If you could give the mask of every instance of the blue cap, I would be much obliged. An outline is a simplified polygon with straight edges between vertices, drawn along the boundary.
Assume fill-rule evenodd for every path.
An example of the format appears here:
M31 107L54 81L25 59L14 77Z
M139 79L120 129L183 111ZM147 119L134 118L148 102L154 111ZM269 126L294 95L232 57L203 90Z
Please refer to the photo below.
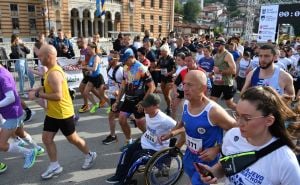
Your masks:
M132 49L130 48L128 48L128 50L127 48L121 57L120 60L121 63L125 63L128 59L128 58L133 56L134 58L135 56L135 55Z

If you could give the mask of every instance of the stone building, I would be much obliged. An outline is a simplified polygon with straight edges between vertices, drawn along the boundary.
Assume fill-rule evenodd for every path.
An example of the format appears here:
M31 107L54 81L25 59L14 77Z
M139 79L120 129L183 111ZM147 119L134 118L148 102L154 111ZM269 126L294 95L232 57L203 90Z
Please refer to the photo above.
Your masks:
M98 32L103 37L114 37L119 32L127 32L133 34L140 34L147 30L151 32L153 37L156 37L160 34L165 37L173 29L174 23L174 0L105 0L105 6L106 14L100 17L96 15L96 0L16 0L12 1L4 0L0 0L0 41L4 42L9 41L12 33L17 33L26 41L33 41L36 37L38 32L43 32L48 34L50 28L62 29L70 37L77 37L81 35L89 37Z

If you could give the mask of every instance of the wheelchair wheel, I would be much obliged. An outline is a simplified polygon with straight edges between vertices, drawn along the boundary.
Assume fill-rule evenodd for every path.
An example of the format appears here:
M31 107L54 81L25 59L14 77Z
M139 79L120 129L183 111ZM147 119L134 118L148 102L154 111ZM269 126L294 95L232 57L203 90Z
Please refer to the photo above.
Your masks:
M148 162L145 168L144 176L145 178L145 184L148 185L173 185L178 181L181 176L183 172L183 154L179 151L181 150L173 150L176 148L172 147L171 147L155 153Z

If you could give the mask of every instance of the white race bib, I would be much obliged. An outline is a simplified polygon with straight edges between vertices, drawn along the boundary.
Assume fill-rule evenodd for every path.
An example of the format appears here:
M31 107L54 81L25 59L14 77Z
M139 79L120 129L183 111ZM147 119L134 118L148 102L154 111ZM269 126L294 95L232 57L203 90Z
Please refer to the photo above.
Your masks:
M85 55L80 55L80 59L81 61L85 61Z
M149 142L155 144L153 143L157 143L157 136L149 131L148 129L145 133L144 137L145 135L145 137Z
M163 76L167 75L168 71L167 72L167 68L161 68L161 75L165 75Z
M222 81L222 74L215 74L214 77L214 81Z
M199 139L191 137L187 135L186 136L186 144L189 149L192 153L197 153L202 150L202 139Z
M246 71L239 71L239 76L244 78L246 75Z

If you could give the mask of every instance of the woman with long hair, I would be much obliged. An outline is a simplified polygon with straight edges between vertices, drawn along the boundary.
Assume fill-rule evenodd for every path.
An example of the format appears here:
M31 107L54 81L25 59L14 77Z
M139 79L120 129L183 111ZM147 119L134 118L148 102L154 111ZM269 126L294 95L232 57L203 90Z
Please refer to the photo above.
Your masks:
M285 127L285 120L294 118L297 116L282 100L277 92L270 87L260 87L252 87L243 93L237 105L235 117L239 126L228 131L223 139L222 152L225 156L241 153L247 155L252 151L258 151L278 140L284 145L268 153L253 163L242 168L241 171L231 175L227 173L226 184L265 184L280 185L278 184L292 185L299 184L300 180L300 168L293 150L295 146ZM201 177L202 181L209 184L216 183L218 178L223 178L225 170L228 171L228 168L222 168L221 163L217 163L215 166L211 167L204 165L200 165L213 173L207 176L203 174ZM238 158L234 160L238 163Z

